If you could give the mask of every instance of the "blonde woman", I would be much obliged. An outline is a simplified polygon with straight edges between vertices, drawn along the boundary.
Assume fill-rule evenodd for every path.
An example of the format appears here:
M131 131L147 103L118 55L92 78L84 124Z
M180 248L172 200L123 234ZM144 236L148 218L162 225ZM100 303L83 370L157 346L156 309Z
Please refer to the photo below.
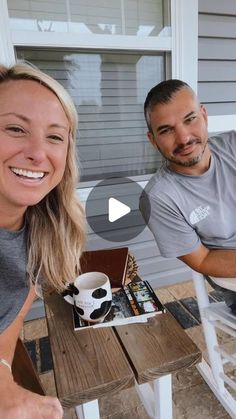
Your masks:
M58 399L40 396L23 389L14 382L11 372L11 365L17 340L25 317L29 310L36 295L35 291L39 278L56 290L62 291L66 283L74 281L79 269L79 261L85 239L84 213L75 195L76 183L78 179L75 152L75 143L77 124L77 112L70 97L61 85L47 75L30 65L23 63L7 68L0 65L0 418L9 419L21 418L28 419L53 419L62 418L63 412Z

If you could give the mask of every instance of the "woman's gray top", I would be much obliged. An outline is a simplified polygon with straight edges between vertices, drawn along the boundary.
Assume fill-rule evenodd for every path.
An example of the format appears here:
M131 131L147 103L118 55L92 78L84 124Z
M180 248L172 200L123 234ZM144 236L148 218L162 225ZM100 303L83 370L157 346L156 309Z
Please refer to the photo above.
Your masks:
M0 229L0 333L11 324L11 323L16 317L23 305L29 292L29 285L27 280L26 269L27 254L26 250L27 238L27 228L25 225L21 230L15 231L11 231L3 229Z

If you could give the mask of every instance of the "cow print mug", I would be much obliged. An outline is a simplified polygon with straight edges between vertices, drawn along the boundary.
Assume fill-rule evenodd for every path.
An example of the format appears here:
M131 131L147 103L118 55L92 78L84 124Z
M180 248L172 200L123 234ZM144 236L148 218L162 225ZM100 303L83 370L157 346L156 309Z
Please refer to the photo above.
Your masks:
M64 299L71 304L75 304L76 310L82 319L91 322L102 322L110 310L112 301L112 295L110 282L108 277L106 274L99 272L88 272L78 276L75 281L74 284L69 286L67 290L63 293Z

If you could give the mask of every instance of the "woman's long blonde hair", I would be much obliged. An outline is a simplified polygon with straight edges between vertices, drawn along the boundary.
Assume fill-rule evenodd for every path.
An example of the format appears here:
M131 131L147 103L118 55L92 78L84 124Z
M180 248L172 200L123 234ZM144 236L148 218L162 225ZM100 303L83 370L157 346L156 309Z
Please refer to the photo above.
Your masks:
M80 265L79 261L85 242L85 220L84 211L76 196L76 187L79 177L75 146L78 121L77 112L72 100L64 88L55 80L35 67L27 63L18 63L11 67L0 66L0 84L12 80L32 80L37 82L51 90L59 100L69 121L70 126L70 130L65 172L60 183L51 191L37 204L27 208L26 215L26 221L28 228L28 259L27 270L30 279L33 283L39 271L46 281L48 285L61 292L67 283L72 282L78 274Z

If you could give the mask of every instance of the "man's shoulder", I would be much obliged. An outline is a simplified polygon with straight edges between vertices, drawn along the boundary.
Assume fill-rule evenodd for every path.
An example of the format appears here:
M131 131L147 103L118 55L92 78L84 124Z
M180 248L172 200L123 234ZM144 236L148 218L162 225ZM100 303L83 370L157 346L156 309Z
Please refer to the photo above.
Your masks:
M216 134L210 137L209 140L210 147L214 149L215 148L223 147L224 148L231 145L231 144L235 144L236 140L236 132L235 130L231 130L231 131L224 132Z
M155 210L166 207L166 205L170 206L172 199L175 194L175 188L171 186L173 186L173 181L171 181L172 175L166 167L162 167L151 177L146 186L140 197L139 206L142 214L147 223L149 222L150 210L154 204Z
M150 179L147 184L145 188L145 192L149 195L154 195L158 194L159 197L161 193L165 191L170 188L172 175L166 168L162 167L164 168L159 169Z

